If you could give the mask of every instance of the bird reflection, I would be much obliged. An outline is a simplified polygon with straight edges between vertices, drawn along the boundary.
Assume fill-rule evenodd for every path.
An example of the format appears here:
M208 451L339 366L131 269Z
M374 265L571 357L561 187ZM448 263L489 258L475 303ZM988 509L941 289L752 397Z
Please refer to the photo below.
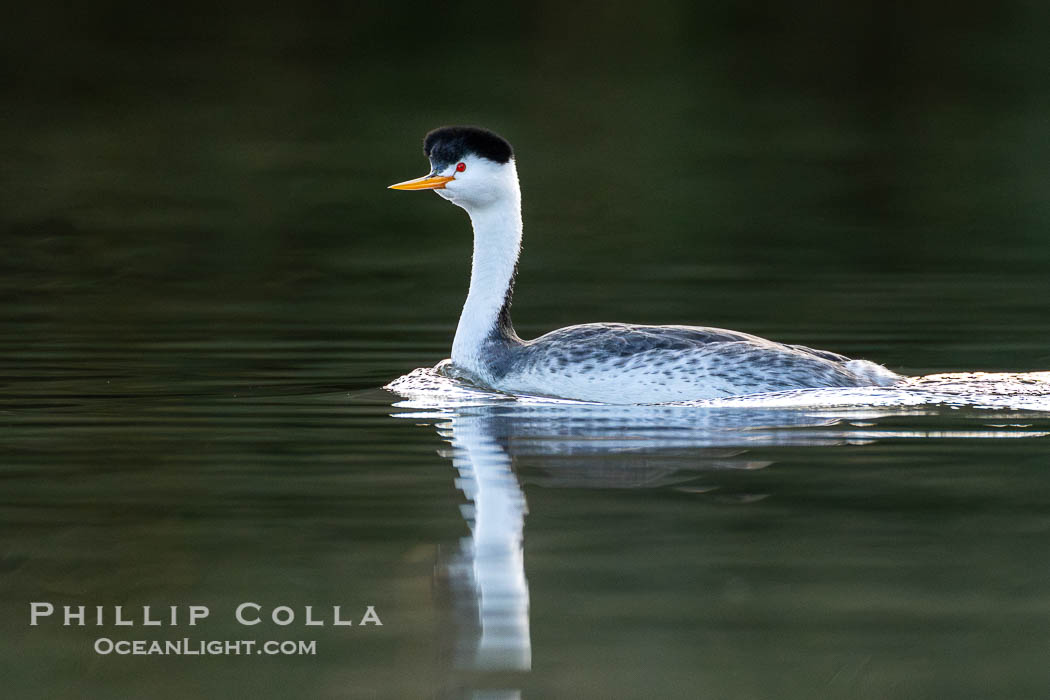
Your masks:
M1045 437L1049 434L1035 418L1050 407L1050 373L1019 375L939 375L916 379L899 389L817 390L741 398L729 402L700 405L617 405L568 402L530 397L510 397L484 392L450 379L439 368L416 370L385 387L406 399L394 404L396 417L432 422L452 449L440 454L451 459L458 473L456 484L468 501L462 508L471 533L439 569L454 593L456 625L454 653L458 668L491 671L525 671L531 668L529 593L523 551L526 502L524 487L533 484L556 488L611 489L671 488L696 494L717 491L718 484L701 483L729 470L754 470L772 464L753 455L755 447L862 445L882 439L991 439ZM963 429L932 431L921 425L900 424L942 412L944 406L993 406L1014 411L996 414L996 423L987 423L986 412L952 416ZM740 494L729 500L748 503L766 494ZM489 693L483 697L519 697L514 690Z
M529 592L523 554L524 524L528 510L523 485L530 484L566 488L682 488L702 473L730 469L757 469L770 463L746 457L748 448L761 445L841 444L847 440L841 432L818 430L832 427L837 420L796 411L731 409L698 411L694 408L665 406L635 407L570 404L555 405L500 402L485 404L441 405L418 399L397 403L395 417L432 420L440 435L450 443L451 451L443 451L457 471L456 485L467 498L462 510L471 532L441 568L453 593L457 630L453 655L458 668L492 671L529 671L532 657L529 611Z
M457 653L457 665L468 668L496 670L528 670L531 666L531 646L529 624L529 595L523 560L523 530L527 507L523 490L512 469L511 457L486 430L485 421L476 416L453 416L451 423L452 462L458 473L456 484L470 502L462 509L472 535L462 540L459 549L448 566L448 574L454 588L474 614L471 622L476 623L477 634L460 638Z

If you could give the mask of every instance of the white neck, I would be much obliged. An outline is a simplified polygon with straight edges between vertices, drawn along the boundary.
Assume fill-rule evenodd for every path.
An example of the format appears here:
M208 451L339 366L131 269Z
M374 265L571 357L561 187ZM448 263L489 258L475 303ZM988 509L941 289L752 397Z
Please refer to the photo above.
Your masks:
M506 174L513 182L506 187L506 195L482 206L464 206L470 216L474 232L474 243L470 287L459 321L452 349L452 362L466 369L484 375L484 366L481 355L483 345L496 330L500 312L508 295L520 251L522 231L521 200L514 164L512 160Z

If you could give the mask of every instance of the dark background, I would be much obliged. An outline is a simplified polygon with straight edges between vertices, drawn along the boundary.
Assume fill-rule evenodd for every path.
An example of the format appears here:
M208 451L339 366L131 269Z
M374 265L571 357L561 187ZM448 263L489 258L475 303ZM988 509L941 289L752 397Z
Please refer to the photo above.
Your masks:
M0 217L7 252L1 261L8 313L18 312L27 338L94 332L216 337L296 321L325 337L359 337L378 324L413 336L427 351L396 365L397 371L444 356L466 284L470 232L463 214L428 194L389 193L384 186L423 173L420 137L437 124L476 123L498 130L516 146L524 191L526 234L515 320L524 335L583 321L683 322L731 327L850 350L856 337L868 348L893 335L875 359L905 371L1046 367L1050 197L1050 55L1046 6L1038 2L944 7L935 3L814 4L657 2L644 5L536 3L512 5L360 3L217 8L204 4L157 7L107 3L10 11L3 29Z

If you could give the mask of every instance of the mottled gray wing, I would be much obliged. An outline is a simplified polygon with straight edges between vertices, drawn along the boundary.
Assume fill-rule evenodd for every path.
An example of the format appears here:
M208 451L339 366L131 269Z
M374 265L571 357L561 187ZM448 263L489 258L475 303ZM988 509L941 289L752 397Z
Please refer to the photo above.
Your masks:
M782 344L744 333L714 328L682 326L638 326L626 324L587 324L560 329L529 342L522 348L521 367L545 367L555 372L564 367L577 366L588 372L594 366L611 363L618 367L629 366L632 357L645 353L650 357L662 354L673 357L676 363L684 361L703 367L708 376L728 379L742 390L752 387L756 390L786 389L813 386L852 386L857 380L843 365L849 359L836 353L812 349L804 346ZM674 371L665 367L664 373Z
M553 347L557 346L564 349L571 359L581 359L585 356L625 357L652 350L684 351L712 344L743 342L772 345L770 341L744 333L714 328L683 326L647 326L616 323L597 323L565 327L525 343L531 346Z

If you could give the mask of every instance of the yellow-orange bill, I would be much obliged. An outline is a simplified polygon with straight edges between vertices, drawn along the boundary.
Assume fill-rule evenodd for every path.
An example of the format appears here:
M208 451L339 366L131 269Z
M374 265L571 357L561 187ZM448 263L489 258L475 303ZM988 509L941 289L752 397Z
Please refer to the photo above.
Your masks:
M447 182L454 180L455 178L451 176L431 176L426 176L388 186L389 189L406 190L444 189Z

